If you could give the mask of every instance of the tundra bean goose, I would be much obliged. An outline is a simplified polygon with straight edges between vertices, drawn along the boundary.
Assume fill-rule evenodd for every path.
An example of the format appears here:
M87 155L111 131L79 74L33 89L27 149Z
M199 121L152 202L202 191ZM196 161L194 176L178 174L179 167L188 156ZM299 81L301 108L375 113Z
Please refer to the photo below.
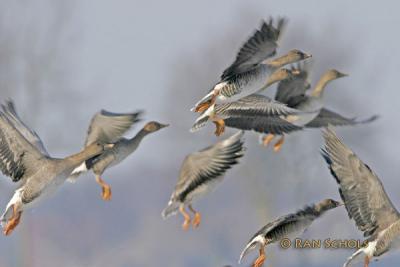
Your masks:
M262 95L254 94L233 102L219 105L210 113L205 112L197 119L191 130L193 132L197 131L206 125L209 120L212 120L217 126L215 134L218 136L224 132L224 127L226 126L243 130L253 130L262 133L282 134L301 129L301 127L295 125L281 118L281 116L294 115L302 111L291 108L283 104ZM215 123L215 121L220 121L219 123Z
M202 112L210 108L213 109L215 104L226 103L232 102L244 97L255 93L269 86L274 83L287 78L288 72L283 72L279 69L285 65L311 57L311 55L297 50L293 50L283 56L267 62L265 60L275 55L281 33L286 22L286 19L279 19L275 28L272 18L268 23L263 22L260 29L255 32L243 46L240 50L233 64L224 71L220 80L207 95L198 102L192 110L198 112Z
M328 165L331 173L338 184L340 195L344 203L350 219L354 220L359 230L363 232L368 241L368 245L359 249L345 262L344 267L350 266L351 262L357 258L364 256L364 266L367 267L373 257L378 257L389 251L390 249L398 247L400 240L400 215L389 198L378 176L371 170L369 166L362 162L356 154L351 150L339 139L330 127L322 133L325 140L325 148L322 154Z
M193 227L197 228L201 221L200 213L194 210L192 206L192 202L195 198L203 196L221 182L226 171L234 165L238 163L238 159L243 156L244 151L242 138L244 131L239 132L224 140L219 142L212 146L191 154L186 157L182 164L179 176L178 181L168 203L167 207L162 211L162 217L165 219L179 211L184 217L183 229L186 230L189 228L191 220L190 215L184 210L187 205L189 209L194 214Z
M96 181L102 188L102 198L105 200L111 200L111 187L103 181L101 177L105 170L120 163L137 149L144 137L161 129L168 126L168 125L153 121L148 123L132 138L125 138L121 136L135 123L139 120L140 112L121 114L123 113L114 113L103 110L94 115L89 126L85 147L93 143L93 142L108 143L114 144L113 148L108 150L96 157L83 162L82 165L75 169L72 174L71 179L75 179L82 173L92 170L95 175Z
M9 176L13 182L19 182L20 185L7 205L5 211L0 219L4 234L9 235L19 223L23 210L34 204L45 196L55 192L58 187L63 183L74 169L86 160L102 153L104 149L113 145L94 143L87 147L81 152L63 159L51 158L46 151L40 139L35 132L29 129L20 119L15 111L14 105L10 101L3 105L3 110L0 114L0 169L4 175Z
M266 246L273 243L278 242L284 238L294 238L303 233L313 222L315 220L321 216L327 211L343 204L331 199L325 199L319 203L309 206L292 214L283 216L267 224L256 233L254 235L250 240L243 251L240 256L239 263L240 263L245 255L246 255L258 245L259 247L259 256L254 263L252 267L258 267L262 266L266 258L265 249Z

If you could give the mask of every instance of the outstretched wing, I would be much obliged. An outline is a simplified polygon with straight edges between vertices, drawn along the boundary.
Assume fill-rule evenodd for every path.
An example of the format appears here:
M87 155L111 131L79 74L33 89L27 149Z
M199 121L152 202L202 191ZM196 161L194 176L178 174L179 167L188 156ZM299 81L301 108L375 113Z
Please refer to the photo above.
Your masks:
M243 130L252 130L261 133L268 133L276 135L280 135L303 129L302 127L293 124L279 117L245 116L240 117L234 117L228 118L224 120L227 127L230 127Z
M3 174L10 177L12 181L16 182L27 177L36 172L40 165L38 161L42 160L44 155L39 151L37 147L29 142L16 128L13 124L3 112L0 112L0 169Z
M308 123L305 127L310 128L317 128L328 127L329 125L336 126L348 126L367 123L371 122L377 119L378 117L377 115L371 116L371 117L364 120L358 120L354 118L348 118L341 116L341 115L327 109L323 108L315 119Z
M233 64L224 71L221 77L221 80L224 80L234 75L245 72L250 70L259 64L266 59L275 55L281 33L287 21L286 19L282 18L278 19L277 25L278 26L274 27L272 17L267 24L267 22L263 22L260 29L255 32L242 47L238 53L236 59Z
M13 101L9 100L3 105L2 104L2 109L5 115L8 119L13 125L26 139L28 141L36 147L42 154L47 156L49 155L42 141L36 132L28 127L20 118L17 113Z
M272 116L284 116L288 115L301 113L301 111L291 108L286 105L279 102L273 100L263 95L254 94L245 97L237 101L229 103L218 105L215 108L215 113L220 117L224 118L228 117L255 116L263 116L267 117Z
M338 184L341 197L345 204L349 217L355 221L358 228L367 237L371 236L376 232L386 228L396 221L400 219L399 213L395 208L387 195L381 182L368 166L361 161L348 147L341 142L332 129L328 128L323 134L325 141L325 150L323 150L323 156L329 166L331 172Z
M140 121L139 117L142 112L126 113L113 113L105 110L101 110L101 111L95 114L92 119L88 130L87 137L85 144L87 146L95 142L108 143L114 143L120 139L124 133L128 131L132 126L136 122Z
M238 163L238 159L243 156L244 151L242 137L244 134L243 130L224 140L212 146L198 152L188 155L185 159L182 165L178 181L173 194L172 199L183 201L187 195L189 193L195 188L204 184L212 181L220 177L229 169L234 165Z
M278 83L277 91L275 96L275 100L286 104L291 107L298 105L299 100L304 99L303 97L308 89L310 88L310 84L308 79L309 73L309 64L305 63L299 63L296 67L292 66L292 69L297 69L300 73L294 76L289 79L286 79Z

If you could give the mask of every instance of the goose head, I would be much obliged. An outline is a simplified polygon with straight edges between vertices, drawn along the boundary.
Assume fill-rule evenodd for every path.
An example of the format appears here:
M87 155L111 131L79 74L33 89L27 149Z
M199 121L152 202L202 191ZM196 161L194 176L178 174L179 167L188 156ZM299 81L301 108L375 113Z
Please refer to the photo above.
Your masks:
M152 121L148 123L144 126L144 130L150 133L153 132L155 132L161 129L169 126L169 124L164 124L154 121Z

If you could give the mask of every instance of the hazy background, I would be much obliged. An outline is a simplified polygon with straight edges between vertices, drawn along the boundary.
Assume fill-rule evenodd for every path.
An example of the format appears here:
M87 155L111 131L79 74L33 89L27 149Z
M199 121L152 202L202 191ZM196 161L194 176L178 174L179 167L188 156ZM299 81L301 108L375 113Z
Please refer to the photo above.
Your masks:
M239 48L262 20L283 15L290 19L279 54L295 47L313 54L314 62L313 82L328 68L336 68L351 75L328 86L326 94L327 106L348 116L367 116L380 113L382 119L370 125L337 129L341 137L380 175L392 200L400 208L398 154L400 130L398 126L399 72L399 6L396 1L386 1L384 5L376 1L257 1L253 0L195 1L56 1L46 0L34 1L0 1L0 85L1 99L14 98L21 117L39 133L52 156L64 157L81 149L89 120L101 107L118 113L146 109L145 119L171 123L170 127L147 137L136 152L120 165L107 171L103 176L113 188L113 200L106 203L100 199L100 190L92 175L85 175L75 184L65 184L55 196L32 210L25 212L20 225L10 237L0 236L0 267L17 266L188 266L192 267L237 265L238 256L251 235L270 220L327 197L338 198L337 187L319 153L322 142L319 129L290 135L280 154L258 146L258 135L246 133L247 151L242 163L228 172L226 179L217 190L195 204L204 217L199 230L181 231L182 217L174 217L164 222L160 215L173 189L184 155L216 142L211 126L193 135L188 131L195 117L188 109L217 82L220 74L233 60ZM353 250L280 250L275 244L268 248L267 266L340 266ZM362 238L343 208L337 209L315 222L303 237L311 238ZM16 186L6 177L0 180L0 206L4 209ZM399 261L399 254L381 260L378 266L392 266ZM257 256L255 252L245 259L245 267ZM129 135L134 134L144 123L140 123ZM229 130L225 137L235 131Z

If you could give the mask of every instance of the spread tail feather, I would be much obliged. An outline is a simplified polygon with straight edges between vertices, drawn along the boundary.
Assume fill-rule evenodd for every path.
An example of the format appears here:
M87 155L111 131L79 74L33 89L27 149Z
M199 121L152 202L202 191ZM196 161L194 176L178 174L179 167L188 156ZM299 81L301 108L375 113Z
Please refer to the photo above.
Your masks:
M0 224L3 228L6 225L9 220L13 217L14 213L14 209L13 205L18 205L16 206L22 207L22 202L21 193L22 189L17 189L19 190L16 190L13 196L7 205L5 212L1 215L0 220Z
M198 102L195 105L191 110L191 111L195 111L199 105L209 102L211 102L214 92L212 91L209 93Z
M67 181L71 183L75 183L78 177L83 173L87 172L88 170L86 163L86 161L82 163L82 164L75 168L67 179Z
M164 220L173 215L176 214L181 204L182 203L178 202L170 200L168 203L167 207L163 210L161 215Z
M357 121L358 124L364 124L372 122L376 120L381 116L378 115L374 115L366 119Z
M265 245L265 240L262 236L258 235L257 235L248 243L242 252L239 259L238 263L241 264L242 259L252 250L259 244L263 245L264 243Z
M209 117L207 114L206 116L202 116L197 119L194 124L190 130L191 133L196 132L205 126L209 119Z
M350 267L352 262L354 261L358 261L362 258L360 256L364 255L364 253L363 249L360 249L358 250L347 259L343 266L344 267Z

